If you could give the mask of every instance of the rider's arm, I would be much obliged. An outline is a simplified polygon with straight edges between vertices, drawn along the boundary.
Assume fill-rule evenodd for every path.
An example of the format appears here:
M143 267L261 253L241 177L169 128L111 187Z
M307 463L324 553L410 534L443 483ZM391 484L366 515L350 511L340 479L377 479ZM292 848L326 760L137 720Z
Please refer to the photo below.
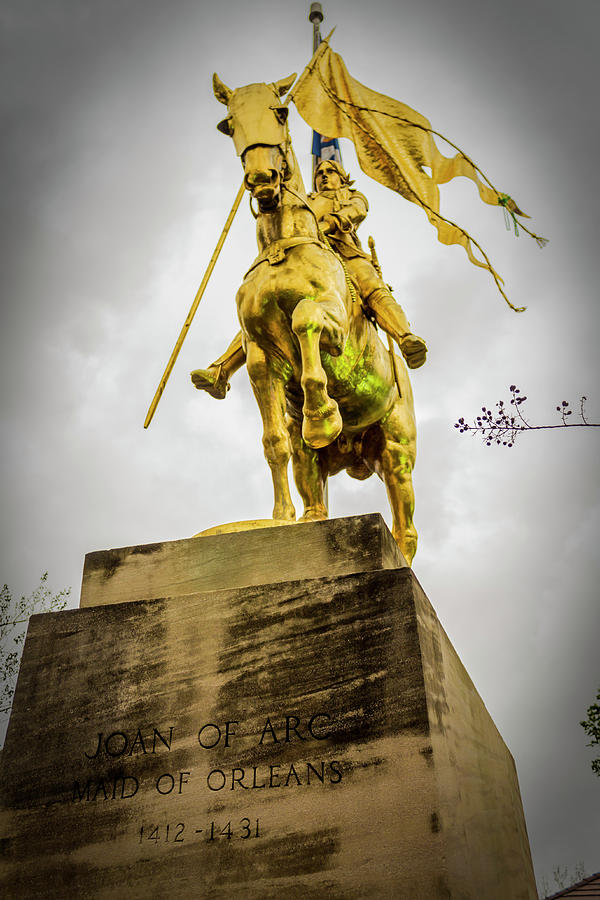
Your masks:
M351 190L347 201L345 200L331 213L332 217L336 220L339 230L346 233L355 230L366 217L368 210L368 203L365 196L359 192Z

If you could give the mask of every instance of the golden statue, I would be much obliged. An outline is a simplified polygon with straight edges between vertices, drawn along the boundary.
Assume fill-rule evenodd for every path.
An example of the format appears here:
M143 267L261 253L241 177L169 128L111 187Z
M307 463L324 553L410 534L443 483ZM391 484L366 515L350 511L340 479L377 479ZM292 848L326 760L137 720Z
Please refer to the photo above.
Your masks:
M228 115L218 129L232 136L244 170L244 183L256 205L258 256L251 265L236 296L241 330L225 353L207 369L191 373L194 383L214 396L224 398L231 374L245 362L263 421L263 444L274 487L273 519L295 520L287 473L290 457L298 490L305 506L301 521L327 519L324 488L327 477L344 469L353 477L363 479L376 472L385 483L393 515L393 534L409 564L415 554L417 537L413 521L414 497L411 477L416 455L416 430L411 386L403 359L392 360L372 320L394 336L411 368L424 364L426 343L411 333L408 321L358 240L355 229L367 214L367 200L353 188L343 168L329 162L321 163L315 174L316 193L306 195L287 127L287 108L279 101L296 77L271 84L252 84L232 91L214 76L215 96L228 107Z
M411 333L409 324L404 312L392 295L373 262L373 258L362 249L356 230L366 217L369 203L363 194L350 188L353 183L340 164L333 160L321 160L315 170L315 193L307 195L322 232L326 234L330 245L344 262L359 291L365 314L370 317L397 342L409 368L417 368L424 364L427 351L425 341ZM223 354L206 369L197 369L190 374L196 388L207 391L214 399L224 399L230 387L230 378L246 362L240 331Z
M413 521L414 498L411 478L416 456L416 433L412 393L407 370L424 365L427 349L424 340L411 332L406 316L383 281L371 237L369 257L360 244L356 230L368 213L368 203L339 164L323 160L315 170L313 192L307 196L292 147L286 120L291 100L315 132L352 140L363 172L423 209L442 243L463 246L471 263L488 271L508 305L517 311L503 290L503 282L483 249L469 233L439 212L439 186L461 175L475 184L483 202L503 208L506 220L544 246L547 240L529 230L518 217L526 216L510 196L497 190L481 169L452 142L434 130L426 118L403 103L366 87L350 76L341 57L331 51L328 38L320 44L290 94L296 75L272 84L252 84L231 91L215 74L213 82L216 98L228 107L228 115L217 127L232 138L245 173L243 181L143 424L149 426L245 189L255 203L259 254L247 271L236 298L241 330L226 350L210 367L192 372L193 384L218 399L225 399L232 374L245 363L263 420L263 444L274 487L273 520L295 521L287 471L291 457L295 481L305 507L300 522L328 518L324 492L327 477L342 470L361 480L376 472L385 483L393 517L392 533L410 564L416 550L417 536ZM454 157L443 157L433 139L441 138L458 151ZM388 334L388 349L380 341L376 324ZM394 354L392 339L397 343L404 359Z

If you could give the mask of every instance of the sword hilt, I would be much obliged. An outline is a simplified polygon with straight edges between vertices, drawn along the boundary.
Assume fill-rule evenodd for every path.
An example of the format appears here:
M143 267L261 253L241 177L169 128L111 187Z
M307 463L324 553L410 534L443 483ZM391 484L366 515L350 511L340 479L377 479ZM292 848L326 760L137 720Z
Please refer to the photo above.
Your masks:
M368 245L370 250L372 263L375 270L380 277L382 277L382 272L380 264L377 255L375 247L375 242L372 236L369 236L368 241Z

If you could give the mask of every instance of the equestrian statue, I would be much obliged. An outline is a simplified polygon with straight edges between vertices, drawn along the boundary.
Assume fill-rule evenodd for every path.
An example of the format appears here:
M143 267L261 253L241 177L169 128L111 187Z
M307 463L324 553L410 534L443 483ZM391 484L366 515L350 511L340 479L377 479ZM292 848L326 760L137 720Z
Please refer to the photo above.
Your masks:
M263 447L272 475L274 494L273 520L288 522L296 520L288 483L288 465L291 458L295 482L305 507L299 522L326 519L326 478L343 470L361 481L375 472L385 483L393 517L392 532L409 565L417 546L412 479L416 453L416 430L412 392L407 369L424 365L427 349L424 341L412 332L406 316L383 279L371 237L367 254L356 233L368 213L368 204L339 163L323 159L314 170L313 192L307 195L291 143L287 120L290 101L316 134L352 140L362 172L422 209L443 245L462 245L471 263L488 271L509 308L521 313L526 308L512 305L484 249L464 228L441 213L439 187L457 176L471 179L484 203L502 208L506 221L544 246L548 242L522 223L525 215L511 196L498 190L474 161L433 127L423 115L402 102L375 91L352 78L341 57L330 48L329 37L321 41L297 82L295 75L271 84L252 84L232 90L215 75L212 82L217 99L227 107L227 117L216 127L231 138L244 169L244 179L143 424L149 426L242 197L247 190L257 227L258 255L250 266L236 295L240 330L224 353L205 369L196 369L191 376L195 386L217 399L225 399L233 373L245 363L263 422ZM434 138L443 140L457 152L452 158L440 153Z
M369 210L366 198L355 189L341 165L323 160L315 171L315 192L307 196L290 138L287 120L288 108L279 99L288 91L296 76L271 84L252 84L231 91L215 74L213 81L216 98L228 107L228 116L217 127L232 137L244 171L244 184L256 206L258 255L246 273L236 299L241 330L223 355L206 369L195 370L191 377L195 386L222 400L226 395L231 375L245 363L263 422L263 447L272 475L274 494L273 519L293 521L296 516L289 489L288 466L291 457L295 482L305 507L300 522L328 518L325 496L326 477L345 469L351 476L362 480L377 472L385 484L393 516L392 532L409 564L416 550L417 536L413 521L414 499L412 476L416 453L416 431L412 392L406 367L416 368L425 362L426 342L412 333L405 315L382 279L375 256L365 253L355 232ZM381 342L376 323L397 341L404 360Z

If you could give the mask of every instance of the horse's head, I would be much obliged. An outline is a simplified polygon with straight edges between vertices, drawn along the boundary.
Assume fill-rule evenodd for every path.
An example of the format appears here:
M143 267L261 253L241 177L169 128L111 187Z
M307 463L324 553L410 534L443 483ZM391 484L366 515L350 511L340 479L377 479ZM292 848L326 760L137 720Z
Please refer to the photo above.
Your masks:
M281 181L291 177L293 170L293 160L287 123L288 107L281 104L280 98L287 92L296 78L296 74L272 84L252 84L232 91L214 73L213 79L214 93L218 100L227 106L229 116L217 125L219 130L233 138L237 154L241 158L245 174L244 179L246 188L258 202L261 212L275 208L280 202Z

